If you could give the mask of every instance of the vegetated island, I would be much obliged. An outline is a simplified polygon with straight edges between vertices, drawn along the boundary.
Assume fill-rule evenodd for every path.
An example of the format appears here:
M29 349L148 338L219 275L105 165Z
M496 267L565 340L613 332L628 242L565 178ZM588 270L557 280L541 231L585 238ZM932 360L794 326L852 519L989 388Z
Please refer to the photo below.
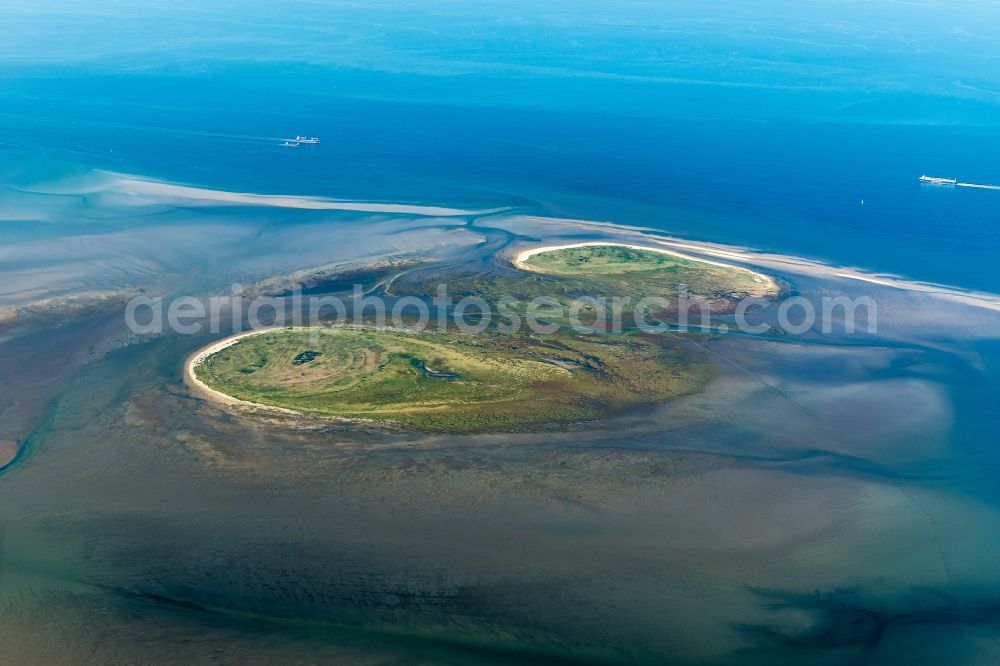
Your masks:
M660 299L660 304L652 314L665 321L670 321L682 306L682 300L698 304L714 315L732 314L742 299L775 299L783 293L783 287L774 278L747 268L682 254L667 249L611 242L592 242L528 249L514 257L509 268L501 266L485 271L452 271L445 275L429 271L414 271L392 282L392 294L402 296L435 293L438 283L446 283L453 298L474 296L495 304L502 299L513 299L522 305L511 308L522 315L526 304L538 297L557 300L566 311L574 300L583 297L627 299L622 309L627 315L643 299Z
M346 419L363 419L428 431L449 432L517 431L590 420L700 390L712 374L698 352L671 339L650 335L589 336L569 333L535 337L497 334L425 333L354 328L288 328L243 334L198 354L189 361L188 377L209 397L224 402Z
M731 301L742 298L776 296L781 292L778 284L772 277L742 267L687 255L666 249L620 243L595 241L575 244L535 248L523 251L514 260L514 265L522 270L565 277L582 278L604 285L614 291L634 295L673 295L679 285L684 285L691 295L719 301Z
M391 329L299 327L250 332L214 344L189 358L185 376L209 398L227 403L352 420L360 420L431 432L504 432L533 430L594 420L702 390L713 372L705 354L682 338L630 330L592 334L575 331L541 334L524 331L501 333L495 326L476 336L452 330L419 332ZM735 298L776 296L781 290L773 279L746 269L649 248L611 243L595 243L533 249L519 254L510 273L448 275L447 282L465 293L478 293L488 300L557 293L564 298L592 289L594 294L655 295L673 291L682 280L693 294L702 294L724 311ZM403 291L430 298L434 274L402 281Z

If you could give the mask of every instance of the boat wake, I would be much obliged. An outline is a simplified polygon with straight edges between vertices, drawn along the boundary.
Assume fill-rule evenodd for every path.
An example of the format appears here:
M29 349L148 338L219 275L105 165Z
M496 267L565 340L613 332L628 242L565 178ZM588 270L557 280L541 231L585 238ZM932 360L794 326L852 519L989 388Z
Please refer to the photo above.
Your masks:
M930 185L943 186L959 187L990 190L1000 190L1000 185L966 183L960 182L955 178L934 177L923 175L918 179L921 183Z
M190 129L181 127L166 127L105 120L90 118L78 118L47 116L35 116L27 117L22 114L0 113L0 119L48 123L60 126L69 125L91 127L100 127L138 133L199 137L239 142L292 146L300 144L320 144L318 137L297 136L294 140L278 137L227 132Z
M956 182L954 186L958 187L973 188L977 189L994 190L1000 190L1000 185L984 184L976 184L970 183Z

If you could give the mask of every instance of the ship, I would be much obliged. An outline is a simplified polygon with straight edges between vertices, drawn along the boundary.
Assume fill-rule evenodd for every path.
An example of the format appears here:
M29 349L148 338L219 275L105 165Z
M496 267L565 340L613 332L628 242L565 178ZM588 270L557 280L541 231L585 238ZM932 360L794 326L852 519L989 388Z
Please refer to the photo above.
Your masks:
M921 183L925 183L935 185L957 185L957 178L951 178L933 177L925 175L922 175L919 179Z
M301 145L300 144L299 142L290 140L285 140L282 145L286 147L297 148Z
M321 140L317 137L310 137L299 135L295 137L294 141L303 144L319 144Z

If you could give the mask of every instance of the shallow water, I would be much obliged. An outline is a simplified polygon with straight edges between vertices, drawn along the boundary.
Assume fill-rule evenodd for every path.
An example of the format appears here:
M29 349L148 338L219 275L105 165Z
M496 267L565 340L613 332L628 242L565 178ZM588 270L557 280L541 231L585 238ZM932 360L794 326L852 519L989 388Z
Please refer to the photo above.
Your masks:
M995 346L987 339L1000 314L987 307L870 283L864 289L881 304L882 333L859 336L806 335L782 340L732 336L693 339L714 358L718 376L706 392L574 431L527 435L422 437L276 417L246 418L193 398L180 381L183 359L214 336L176 336L144 341L128 337L117 313L83 330L57 328L32 334L32 348L45 349L46 364L8 368L6 376L40 380L37 395L18 393L29 443L21 459L3 475L5 616L22 638L8 647L14 657L68 661L85 653L107 659L199 660L213 650L231 660L410 659L453 663L583 659L603 662L715 659L768 662L793 656L837 663L854 658L926 657L913 643L925 639L948 654L990 655L977 639L998 629L989 591L996 587L996 454L986 442L998 422L987 406L996 400ZM596 233L574 222L539 221L502 213L460 228L451 245L435 245L450 261L483 261L483 239L505 232L486 254L529 240ZM363 226L367 247L440 238L456 221L418 218ZM776 273L807 297L857 285L820 266ZM224 225L243 224L243 209L186 211ZM287 224L269 233L268 249L293 244L302 227ZM955 321L947 333L920 320L925 305ZM48 604L59 603L57 621L39 624L32 619ZM185 292L219 279L208 275L183 280ZM919 640L906 633L914 622L927 627ZM118 336L129 345L94 344ZM259 246L246 243L249 267ZM114 632L115 641L95 641L101 632Z
M996 73L996 7L987 3L906 5L907 23L885 2L846 7L756 3L641 5L483 5L481 9L290 5L290 15L258 2L227 12L193 3L122 13L114 2L52 6L42 1L30 11L0 15L0 308L56 303L0 340L0 441L18 442L19 456L0 473L0 660L15 663L311 663L740 662L994 663L1000 659L1000 496L997 492L1000 377L997 192L919 186L921 173L997 183ZM338 276L387 257L488 270L520 247L591 239L653 242L775 274L812 303L826 295L868 296L878 301L878 332L693 336L716 367L707 391L566 432L431 437L277 416L249 417L196 399L181 382L185 358L230 331L148 337L131 335L117 306L93 306L93 295L228 295L234 282L261 294L318 273L320 289L342 286ZM456 215L296 209L135 191L133 176L242 193L299 195L497 211ZM301 132L322 136L321 145L288 150L276 139ZM287 22L305 13L312 21L290 34Z

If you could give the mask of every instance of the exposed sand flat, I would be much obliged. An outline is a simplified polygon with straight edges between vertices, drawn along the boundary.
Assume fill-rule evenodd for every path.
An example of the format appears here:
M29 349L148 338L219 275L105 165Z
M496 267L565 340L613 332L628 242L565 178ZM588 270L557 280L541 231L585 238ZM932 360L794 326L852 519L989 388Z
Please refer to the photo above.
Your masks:
M768 290L778 291L779 287L775 280L769 276L741 266L711 260L663 248L650 246L608 241L590 241L578 243L540 247L524 250L515 257L513 263L518 269L535 272L546 272L535 267L525 263L530 257L546 252L584 247L605 246L625 247L631 249L654 252L693 261L748 273L752 275L755 281L767 285Z
M15 442L8 440L0 440L0 470L11 463L17 455L19 448Z
M694 251L710 256L723 257L824 279L835 278L848 279L906 291L930 294L963 304L986 309L1000 311L1000 295L937 284L917 281L894 275L877 275L860 269L834 266L814 260L787 255L757 253L740 248L720 249L727 247L707 242L669 240L651 238L650 242Z
M742 262L786 274L797 274L822 279L847 279L910 292L927 294L953 302L993 311L1000 311L1000 294L913 280L897 275L875 274L862 268L836 266L812 259L757 251L746 247L724 245L706 241L694 241L659 235L660 231L648 228L590 220L514 216L498 218L507 221L543 222L547 225L565 225L565 229L590 229L602 233L613 232L618 235L633 238L638 242L673 248L667 252L687 259L711 263L737 269L741 267L705 259L705 255ZM520 268L526 268L518 263L539 252L557 249L577 247L585 244L576 243L531 249L520 253L513 262ZM594 241L598 244L610 244L652 250L657 248L625 242ZM683 251L695 252L698 256L687 254ZM538 270L528 266L527 270Z
M172 201L185 200L230 205L264 206L314 210L335 210L434 216L461 216L490 214L506 210L503 208L476 210L406 204L346 201L304 196L270 195L223 191L187 186L112 173L111 190L122 194L158 197Z

